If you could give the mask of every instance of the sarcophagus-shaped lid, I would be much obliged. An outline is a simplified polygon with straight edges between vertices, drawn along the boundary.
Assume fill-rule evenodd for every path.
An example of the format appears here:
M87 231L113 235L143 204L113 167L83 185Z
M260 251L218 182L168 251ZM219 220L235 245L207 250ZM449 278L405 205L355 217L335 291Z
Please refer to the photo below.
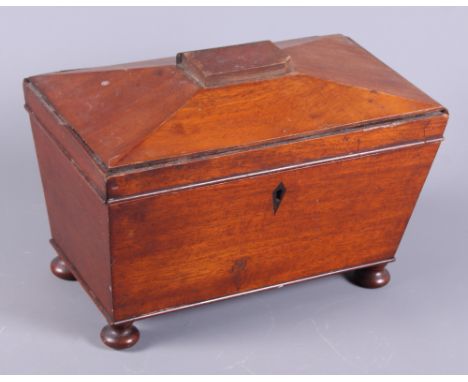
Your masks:
M192 158L261 146L269 143L333 132L344 129L409 116L415 116L443 109L440 105L350 39L340 34L273 43L268 41L183 53L171 58L95 69L67 71L32 77L26 80L25 87L49 109L85 148L104 172Z

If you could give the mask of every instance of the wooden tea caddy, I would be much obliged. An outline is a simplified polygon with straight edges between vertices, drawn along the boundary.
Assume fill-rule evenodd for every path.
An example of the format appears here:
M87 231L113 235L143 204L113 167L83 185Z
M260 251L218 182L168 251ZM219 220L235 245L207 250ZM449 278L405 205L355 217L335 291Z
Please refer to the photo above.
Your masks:
M369 289L384 286L391 279L385 266L392 261L440 143L448 116L447 110L344 35L332 35L272 43L268 41L178 54L175 59L164 59L95 69L67 71L31 77L24 81L26 107L29 111L48 211L53 245L58 255L51 263L52 272L60 278L79 281L109 322L100 333L104 343L117 349L133 346L139 337L134 320L196 305L339 272L354 271L354 282Z

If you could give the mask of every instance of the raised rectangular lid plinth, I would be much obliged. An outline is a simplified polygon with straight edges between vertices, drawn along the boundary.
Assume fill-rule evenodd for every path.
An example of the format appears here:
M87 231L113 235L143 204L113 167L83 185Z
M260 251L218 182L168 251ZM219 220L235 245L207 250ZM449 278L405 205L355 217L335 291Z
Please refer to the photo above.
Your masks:
M154 164L185 160L237 150L243 150L282 141L332 132L346 128L422 114L443 109L440 105L347 37L339 35L294 40L278 43L264 42L184 53L173 58L102 68L62 72L37 76L27 79L25 84L63 123L86 148L105 171L117 171Z
M191 52L180 53L176 56L177 66L183 69L187 74L191 76L203 87L214 87L254 80L271 78L275 76L283 75L291 71L290 58L286 53L270 41L263 41L261 42L218 48L209 49Z

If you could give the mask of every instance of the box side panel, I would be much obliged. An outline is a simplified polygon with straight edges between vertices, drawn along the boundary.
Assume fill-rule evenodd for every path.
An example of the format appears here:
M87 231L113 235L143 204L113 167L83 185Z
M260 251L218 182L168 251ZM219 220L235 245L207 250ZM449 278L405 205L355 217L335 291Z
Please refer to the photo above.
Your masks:
M178 308L187 305L375 262L392 259L396 251L439 144L434 142L416 144L412 146L346 160L339 160L303 168L283 171L184 190L168 192L149 197L110 203L115 321ZM272 202L274 189L281 183L286 187L279 209L274 213Z
M36 149L47 207L53 243L59 253L72 267L76 276L108 319L112 318L111 275L109 249L108 210L107 206L98 195L95 189L90 186L76 166L64 155L48 132L40 126L33 116L31 121Z

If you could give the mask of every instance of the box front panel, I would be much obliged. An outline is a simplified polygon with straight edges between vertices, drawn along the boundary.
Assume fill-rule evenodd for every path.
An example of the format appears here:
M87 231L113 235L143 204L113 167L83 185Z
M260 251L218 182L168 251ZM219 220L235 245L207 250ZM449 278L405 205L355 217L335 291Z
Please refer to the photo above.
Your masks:
M110 209L113 293L115 320L122 320L300 279L393 258L439 144L434 142L384 152L271 173L112 203ZM282 183L283 192L274 193Z

